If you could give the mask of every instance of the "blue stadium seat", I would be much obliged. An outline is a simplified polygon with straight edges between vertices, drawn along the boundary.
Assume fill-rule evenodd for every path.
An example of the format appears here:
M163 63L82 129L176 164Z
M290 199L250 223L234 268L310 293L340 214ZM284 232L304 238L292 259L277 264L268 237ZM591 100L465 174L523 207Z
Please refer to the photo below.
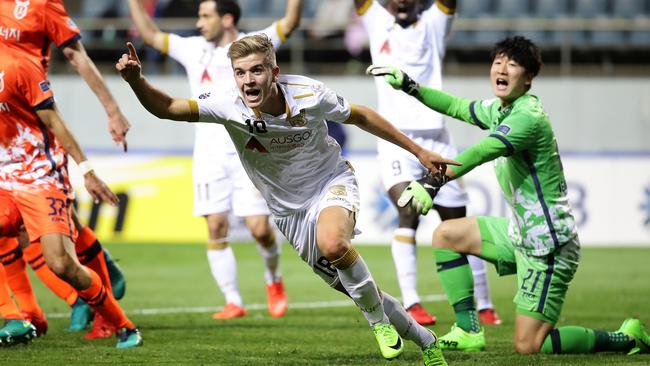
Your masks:
M530 4L529 0L496 0L495 7L494 6L495 11L494 15L498 17L509 18L525 17L530 15ZM461 4L463 1L461 0Z
M567 17L569 14L569 0L536 0L538 1L533 1L532 14L537 17L544 18L548 18Z
M575 2L574 16L581 18L589 18L602 17L607 15L607 0L574 0Z
M467 18L475 18L489 16L493 13L493 5L491 0L463 0L458 2L458 7L457 12L460 17Z
M612 1L612 5L611 14L613 17L632 18L645 15L643 13L648 9L645 9L647 1L645 0L616 0Z
M629 45L631 45L639 47L650 48L650 31L631 31L629 35L628 42Z

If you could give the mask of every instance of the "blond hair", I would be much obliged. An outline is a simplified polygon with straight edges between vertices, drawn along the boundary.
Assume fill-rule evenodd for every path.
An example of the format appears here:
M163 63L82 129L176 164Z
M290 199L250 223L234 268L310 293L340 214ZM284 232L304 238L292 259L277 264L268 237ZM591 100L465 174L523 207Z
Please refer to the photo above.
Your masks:
M273 68L277 65L274 47L269 37L264 34L253 35L244 37L232 43L228 51L228 56L231 60L231 62L237 59L245 57L255 53L260 53L264 54L264 65Z

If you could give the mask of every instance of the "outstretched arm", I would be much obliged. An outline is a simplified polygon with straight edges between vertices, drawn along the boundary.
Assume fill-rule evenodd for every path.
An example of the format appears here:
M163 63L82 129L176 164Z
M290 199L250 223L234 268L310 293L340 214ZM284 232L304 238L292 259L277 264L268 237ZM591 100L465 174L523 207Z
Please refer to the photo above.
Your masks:
M286 37L290 36L291 34L300 24L303 8L303 4L304 0L287 0L287 4L285 14L283 18L279 20L281 30Z
M133 21L138 31L141 35L145 43L159 51L164 52L165 43L164 38L164 34L158 27L145 10L141 0L129 0L129 7Z
M392 143L408 151L417 157L422 164L430 171L434 173L443 169L446 164L457 165L460 163L444 158L438 154L427 150L418 145L409 138L376 112L369 108L361 105L352 105L351 114L349 118L345 123L353 124L366 131L376 136Z
M181 99L172 97L150 84L144 77L141 72L141 64L136 51L132 43L128 42L127 46L129 50L129 54L123 54L116 64L116 68L135 93L140 102L147 110L158 118L193 122L198 121L198 107L195 101L188 99Z
M87 189L94 201L105 201L113 205L118 204L118 199L114 193L107 187L103 181L96 176L94 170L90 167L86 157L81 147L67 126L54 106L37 110L36 113L45 126L50 130L61 144L63 148L75 161L82 169L85 185Z
M82 43L77 41L63 48L62 52L97 97L102 105L108 117L109 131L114 141L122 144L125 152L127 151L127 146L126 135L130 128L130 123L122 113L113 96L106 85L104 80L93 62L89 57Z

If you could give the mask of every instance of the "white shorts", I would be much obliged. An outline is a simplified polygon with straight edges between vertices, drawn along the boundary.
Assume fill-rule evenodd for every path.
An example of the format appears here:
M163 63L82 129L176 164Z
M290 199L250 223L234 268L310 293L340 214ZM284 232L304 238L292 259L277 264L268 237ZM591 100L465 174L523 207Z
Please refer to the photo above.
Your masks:
M211 178L197 179L194 173L194 216L207 216L213 214L232 212L235 216L244 217L262 215L271 215L266 202L250 180L245 171L237 154L224 154L222 158L212 160L208 163L204 161L194 162L193 169L203 169L202 173L205 173L205 169L209 169L211 174L202 174Z
M409 182L420 178L426 174L427 170L414 155L403 149L382 139L378 139L377 149L383 185L387 191L397 183ZM402 131L411 139L424 148L437 153L447 158L454 158L458 153L446 129L438 129L436 130L418 130ZM468 197L461 180L455 180L445 184L434 199L434 204L446 207L460 207L468 205Z
M288 216L274 217L274 222L300 256L312 269L318 275L331 287L337 286L339 282L337 271L325 257L317 245L317 223L320 212L328 207L339 206L357 214L359 207L359 195L357 181L352 171L346 171L329 182L319 196L315 197L306 209L298 211ZM355 229L355 234L361 233Z

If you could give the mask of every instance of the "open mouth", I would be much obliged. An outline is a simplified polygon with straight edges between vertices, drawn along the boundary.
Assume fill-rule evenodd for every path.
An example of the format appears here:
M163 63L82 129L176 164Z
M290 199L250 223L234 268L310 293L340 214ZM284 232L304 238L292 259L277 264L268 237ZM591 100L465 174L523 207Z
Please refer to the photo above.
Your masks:
M400 18L407 18L409 15L410 10L409 10L408 6L404 4L400 4L397 8L397 16Z
M252 99L257 98L261 93L262 92L258 89L249 89L244 92L246 96Z
M508 81L502 78L497 78L496 81L496 86L498 90L504 90L506 89L508 85Z

